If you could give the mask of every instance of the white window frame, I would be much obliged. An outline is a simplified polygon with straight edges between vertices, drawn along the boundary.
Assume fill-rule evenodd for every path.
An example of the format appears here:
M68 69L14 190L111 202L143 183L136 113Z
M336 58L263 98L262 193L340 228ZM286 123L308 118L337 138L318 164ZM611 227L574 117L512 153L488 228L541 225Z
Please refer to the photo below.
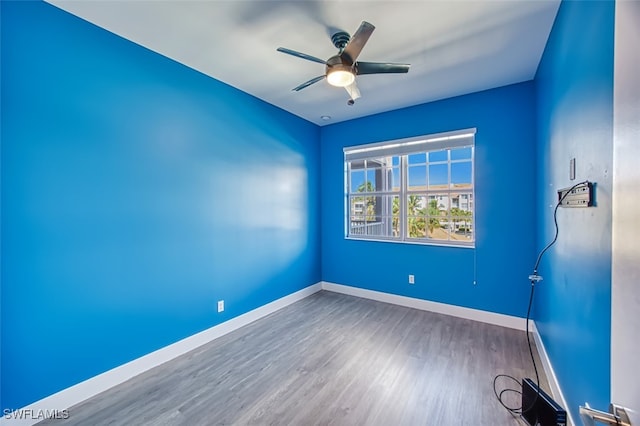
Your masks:
M345 185L344 212L345 238L349 239L375 241L384 241L442 246L475 247L476 236L475 197L475 128L461 130L348 147L344 147L344 181ZM410 237L408 230L407 200L410 195L435 196L447 195L449 204L447 220L451 220L452 195L461 192L453 187L451 183L451 164L455 164L459 160L452 160L449 150L459 148L471 148L471 188L463 190L465 194L470 193L470 198L466 202L470 204L471 220L471 228L469 240L440 239L426 237L422 238ZM384 197L399 197L399 229L398 236L374 235L368 235L354 232L356 228L352 226L351 197L363 197L361 196ZM395 156L399 157L400 191L386 189L363 193L357 192L351 192L351 163ZM410 190L408 186L408 156L412 154L424 153L447 150L447 160L442 162L448 166L448 177L447 188L430 189ZM385 220L393 220L388 215Z

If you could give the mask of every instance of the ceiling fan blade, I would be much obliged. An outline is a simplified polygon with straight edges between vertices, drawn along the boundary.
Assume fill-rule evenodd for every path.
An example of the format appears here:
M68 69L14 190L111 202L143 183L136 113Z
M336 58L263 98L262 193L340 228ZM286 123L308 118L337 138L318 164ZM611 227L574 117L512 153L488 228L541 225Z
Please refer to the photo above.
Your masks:
M384 63L370 62L356 62L355 66L356 74L359 75L370 74L393 73L408 73L411 64Z
M361 95L355 81L349 85L344 87L347 92L349 93L350 99L355 101L357 99L361 97Z
M347 56L351 63L354 63L374 30L375 26L365 21L363 21L358 29L348 43L341 54L341 57Z
M300 58L319 63L324 64L326 64L326 61L316 57L289 49L281 47L280 46L277 50L277 51L294 56Z
M291 90L293 91L299 91L315 83L324 79L326 75L321 75L305 82L296 87Z

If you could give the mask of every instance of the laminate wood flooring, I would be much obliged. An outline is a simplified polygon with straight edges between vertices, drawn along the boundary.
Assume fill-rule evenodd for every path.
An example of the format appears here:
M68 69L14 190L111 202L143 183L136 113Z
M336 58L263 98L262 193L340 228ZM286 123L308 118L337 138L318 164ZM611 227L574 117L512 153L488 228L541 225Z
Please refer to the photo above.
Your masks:
M70 409L68 419L43 421L40 425L375 425L493 426L525 424L501 406L494 395L492 385L495 374L504 373L520 378L533 376L525 332L330 292L322 291L125 382ZM539 367L543 388L549 389L541 367ZM517 406L519 396L512 394L511 403Z

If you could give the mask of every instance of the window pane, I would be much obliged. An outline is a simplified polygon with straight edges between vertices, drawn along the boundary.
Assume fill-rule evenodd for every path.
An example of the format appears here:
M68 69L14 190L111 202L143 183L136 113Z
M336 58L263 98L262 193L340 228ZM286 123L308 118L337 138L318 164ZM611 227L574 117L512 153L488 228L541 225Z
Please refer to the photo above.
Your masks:
M419 153L415 154L412 154L408 156L408 163L409 165L418 164L425 164L426 162L426 154L424 153Z
M375 191L380 192L387 191L400 190L400 172L399 168L400 160L398 156L389 156L366 160L367 168L367 181L370 182L365 188L367 193Z
M364 202L365 219L369 222L374 222L376 219L376 198L378 197L365 197Z
M429 162L435 162L446 161L448 160L447 151L448 150L443 150L441 151L435 151L429 152Z
M400 176L400 169L398 168L393 168L391 172L391 181L389 184L389 189L390 191L399 192L401 183Z
M447 241L449 240L449 233L448 229L444 226L440 225L438 221L434 219L430 219L430 222L428 230L428 239Z
M350 182L351 186L350 188L350 192L358 192L358 188L364 183L365 179L365 174L364 170L353 170L351 171Z
M363 190L358 192L372 192L377 190L381 186L380 177L381 169L367 169L366 174L366 182L362 189Z
M433 194L428 196L425 225L427 230L426 237L433 239L440 239L447 240L448 238L446 230L449 202L447 194Z
M396 237L400 236L400 197L396 196L392 196L392 236Z
M365 210L364 205L364 197L352 197L350 200L350 215L352 220L364 220L364 214Z
M450 206L449 199L449 195L445 193L441 194L429 195L428 199L428 214L431 216L446 216Z
M459 214L452 210L454 209L458 209L462 211L462 214L465 214L465 212L471 212L473 208L472 201L471 193L453 193L451 199L452 216Z
M367 205L368 209L367 214L367 221L372 222L378 222L382 213L382 209L384 206L383 202L383 197L377 196L379 197L367 197Z
M468 212L472 212L473 210L473 197L471 193L463 193L459 195L458 208L463 211Z
M426 187L426 166L422 166L413 166L408 167L408 185L410 190L414 190Z
M448 188L448 164L436 164L434 165L429 165L429 189Z
M423 216L427 213L425 209L427 205L426 198L425 196L415 195L408 195L407 200L406 211L408 216Z
M462 215L452 216L451 221L452 225L450 235L451 240L459 241L463 241L467 242L472 240L473 236L473 218L470 211L467 215Z
M358 214L351 214L349 235L360 235L385 238L399 235L399 221L398 196L392 196L382 195L380 196L353 197L351 202L352 210Z
M463 148L453 149L449 152L451 152L451 160L471 159L471 147L466 147L468 148Z
M407 238L424 238L426 235L426 217L427 210L426 208L427 204L426 200L427 200L426 196L412 195L408 195L406 207L407 215Z
M470 188L472 180L472 167L471 162L462 162L458 163L451 163L451 179L452 187L460 187L465 186Z
M425 238L427 234L426 228L426 223L427 221L425 217L407 217L407 237L411 239L412 238Z

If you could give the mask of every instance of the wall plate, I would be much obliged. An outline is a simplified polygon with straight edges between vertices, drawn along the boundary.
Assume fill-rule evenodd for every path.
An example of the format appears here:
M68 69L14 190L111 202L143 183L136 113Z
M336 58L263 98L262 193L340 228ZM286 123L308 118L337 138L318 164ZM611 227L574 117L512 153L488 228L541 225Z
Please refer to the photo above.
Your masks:
M562 200L560 204L561 207L590 207L594 205L593 200L593 183L589 182L585 182L574 187L570 187L558 190L558 201Z
M569 179L573 181L574 179L575 181L576 160L575 157L570 160L569 175Z

